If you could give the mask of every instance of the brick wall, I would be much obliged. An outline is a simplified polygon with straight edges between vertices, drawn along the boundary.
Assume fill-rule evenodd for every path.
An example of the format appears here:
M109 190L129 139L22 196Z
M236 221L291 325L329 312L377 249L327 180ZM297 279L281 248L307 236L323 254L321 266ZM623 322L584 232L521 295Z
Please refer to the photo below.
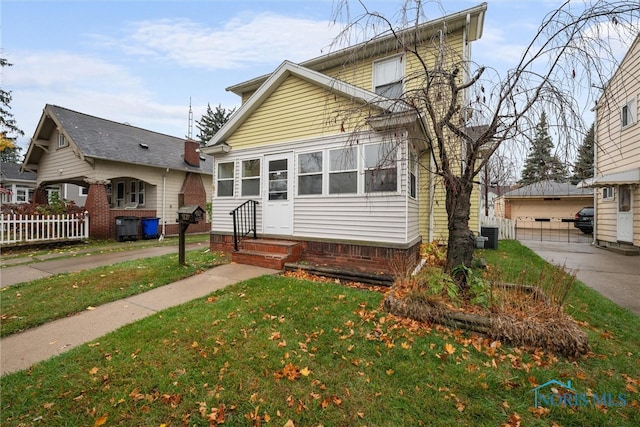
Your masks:
M302 260L315 264L351 270L359 270L364 272L393 274L393 272L389 263L401 256L410 264L416 266L420 258L421 240L408 247L402 248L396 248L373 246L363 244L332 242L297 240L302 246ZM233 250L233 235L214 233L210 233L210 250L215 251L224 251L229 252Z
M93 183L89 185L89 189L85 205L85 210L89 212L89 236L93 239L105 239L115 237L115 234L111 234L110 226L111 222L110 209L105 185L101 183Z

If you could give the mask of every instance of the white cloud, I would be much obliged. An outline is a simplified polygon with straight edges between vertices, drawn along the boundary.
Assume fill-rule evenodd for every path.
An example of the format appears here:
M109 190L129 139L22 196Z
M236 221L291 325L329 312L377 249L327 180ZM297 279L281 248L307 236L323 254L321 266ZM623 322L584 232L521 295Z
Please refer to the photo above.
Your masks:
M338 30L327 22L283 16L270 13L249 16L245 14L234 17L219 28L214 28L185 19L166 19L133 23L129 32L120 40L95 38L105 46L119 46L127 55L139 55L158 60L169 59L172 63L184 68L195 67L210 70L227 70L250 67L255 64L267 64L278 63L285 59L300 61L321 55L321 50L331 43Z

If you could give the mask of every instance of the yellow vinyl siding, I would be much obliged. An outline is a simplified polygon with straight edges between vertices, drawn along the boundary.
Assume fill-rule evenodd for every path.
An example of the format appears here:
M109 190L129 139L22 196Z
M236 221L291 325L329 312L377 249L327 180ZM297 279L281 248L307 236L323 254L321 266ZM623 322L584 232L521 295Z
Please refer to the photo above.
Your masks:
M352 131L363 122L365 115L362 111L356 116L352 117L350 122L335 121L337 112L353 109L355 105L348 99L335 95L329 91L305 81L295 76L289 76L274 92L242 125L239 129L230 136L227 142L234 149L246 148L256 146L291 141Z

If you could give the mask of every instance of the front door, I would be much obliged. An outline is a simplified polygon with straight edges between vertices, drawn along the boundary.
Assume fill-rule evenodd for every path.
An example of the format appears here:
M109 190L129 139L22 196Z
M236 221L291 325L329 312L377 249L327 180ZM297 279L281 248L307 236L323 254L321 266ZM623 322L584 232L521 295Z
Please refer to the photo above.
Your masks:
M633 213L631 197L633 193L631 187L628 185L620 185L618 188L618 201L617 224L617 241L632 242L633 240Z
M264 234L270 234L293 235L293 175L292 173L293 153L284 153L282 154L265 156L264 181L267 183L266 192L263 197L263 204L264 208L263 213Z

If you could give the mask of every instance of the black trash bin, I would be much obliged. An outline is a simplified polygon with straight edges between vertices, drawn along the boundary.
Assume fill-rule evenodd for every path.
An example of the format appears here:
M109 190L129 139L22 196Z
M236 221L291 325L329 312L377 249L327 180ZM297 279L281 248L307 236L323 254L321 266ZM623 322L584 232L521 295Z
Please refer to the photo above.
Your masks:
M153 239L159 237L158 230L159 222L159 218L155 217L143 217L141 220L141 226L143 239Z
M481 226L481 236L488 238L484 243L484 249L498 249L499 227L495 226Z
M118 241L133 240L137 240L138 236L138 232L139 218L130 216L117 216L116 219L116 237Z

